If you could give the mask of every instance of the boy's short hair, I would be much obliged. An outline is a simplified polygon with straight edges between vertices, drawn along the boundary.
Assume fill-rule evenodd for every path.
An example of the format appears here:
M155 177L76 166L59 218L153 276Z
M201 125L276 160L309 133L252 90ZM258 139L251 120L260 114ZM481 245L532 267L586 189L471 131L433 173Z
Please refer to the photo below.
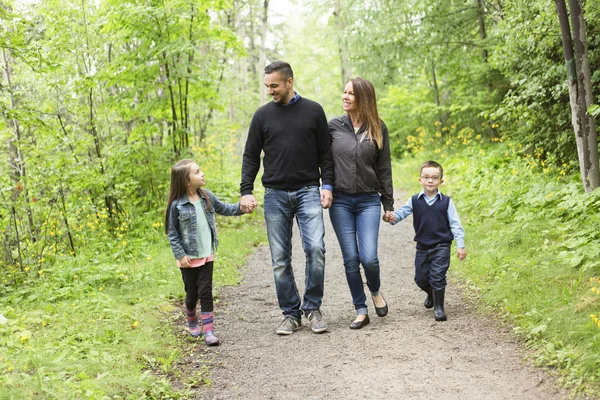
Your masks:
M443 168L440 164L435 161L431 160L429 160L422 164L421 168L420 169L420 174L424 168L438 168L440 172L440 179L444 178L443 177Z

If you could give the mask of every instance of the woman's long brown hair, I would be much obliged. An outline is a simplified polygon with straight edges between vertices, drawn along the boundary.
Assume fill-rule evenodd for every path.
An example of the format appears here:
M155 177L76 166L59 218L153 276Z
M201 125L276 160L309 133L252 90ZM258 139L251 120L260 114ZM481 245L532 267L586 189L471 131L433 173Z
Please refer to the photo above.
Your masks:
M377 144L378 149L382 149L383 145L381 125L381 120L378 113L375 90L371 82L359 77L351 79L356 106L360 120L366 124L366 128L368 132L369 138Z
M168 233L168 227L170 215L170 207L175 200L187 194L187 188L190 181L189 177L191 164L195 162L190 159L183 159L175 164L171 169L170 188L169 196L165 216L165 233ZM211 207L210 199L203 190L199 188L200 192L207 202L206 212L208 212Z

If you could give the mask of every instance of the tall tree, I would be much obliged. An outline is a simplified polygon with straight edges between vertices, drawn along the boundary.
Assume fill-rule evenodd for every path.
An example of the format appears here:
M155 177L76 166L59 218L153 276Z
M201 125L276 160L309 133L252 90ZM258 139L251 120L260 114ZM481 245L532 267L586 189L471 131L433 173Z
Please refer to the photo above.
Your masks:
M345 30L346 26L344 8L342 4L342 0L334 0L333 13L334 25L336 29L336 35L338 44L342 76L342 86L352 78L352 65L350 61L350 53Z
M259 54L259 61L257 69L258 73L258 79L260 95L260 104L264 104L266 101L266 91L263 85L262 77L264 69L266 65L266 50L267 52L266 44L268 21L269 0L263 0L262 15L260 27L260 38L261 42Z
M600 185L600 176L598 160L598 145L594 118L586 112L592 104L591 78L587 51L587 44L583 11L579 0L569 0L573 27L573 34L571 38L571 31L568 18L566 5L564 0L555 0L556 7L561 31L561 36L566 67L567 71L568 85L573 127L577 146L581 177L585 191L592 191ZM575 44L575 56L573 50L572 39Z

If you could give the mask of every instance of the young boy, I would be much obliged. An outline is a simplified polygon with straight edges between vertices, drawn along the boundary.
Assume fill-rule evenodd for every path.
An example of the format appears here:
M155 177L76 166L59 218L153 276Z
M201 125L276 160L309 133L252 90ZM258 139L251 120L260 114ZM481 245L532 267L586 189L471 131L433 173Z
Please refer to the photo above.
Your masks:
M435 161L427 161L421 166L419 182L424 189L418 194L414 195L389 218L383 217L384 221L388 222L394 225L414 213L413 224L415 231L416 250L415 265L415 283L428 294L423 306L427 308L434 308L435 321L447 321L444 309L444 298L446 283L446 275L450 262L450 247L452 240L456 240L458 260L462 261L467 255L464 242L464 231L461 225L456 208L450 197L443 195L438 189L443 182L443 167Z

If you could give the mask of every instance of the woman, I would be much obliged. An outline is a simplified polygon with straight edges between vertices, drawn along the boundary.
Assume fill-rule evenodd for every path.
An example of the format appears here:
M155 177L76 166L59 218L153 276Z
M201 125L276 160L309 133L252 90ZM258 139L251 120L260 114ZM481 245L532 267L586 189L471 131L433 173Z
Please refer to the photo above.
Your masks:
M380 290L380 265L377 257L378 235L382 204L385 212L384 220L393 216L393 191L389 139L386 125L379 119L374 86L368 81L358 77L352 79L346 84L342 98L345 115L332 119L329 123L335 174L333 200L329 213L342 252L347 280L357 315L355 320L350 324L350 329L360 329L369 323L368 309L360 269L361 263L377 315L383 317L388 313L388 306Z

